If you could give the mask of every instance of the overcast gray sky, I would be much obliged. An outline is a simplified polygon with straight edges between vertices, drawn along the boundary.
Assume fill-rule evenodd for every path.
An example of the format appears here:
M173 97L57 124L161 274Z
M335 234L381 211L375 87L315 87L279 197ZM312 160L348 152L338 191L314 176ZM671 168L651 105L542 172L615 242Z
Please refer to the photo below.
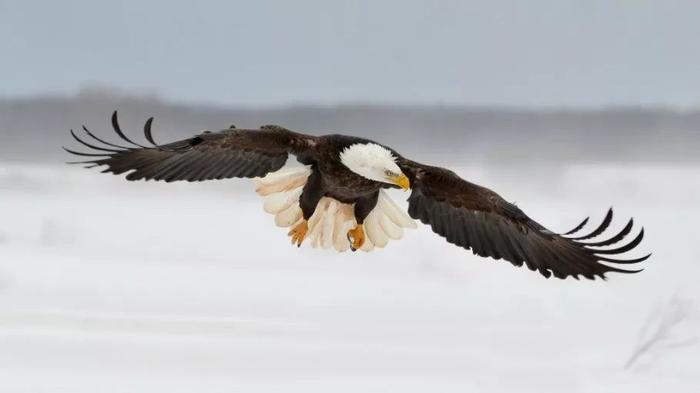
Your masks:
M138 92L155 92L169 99L223 104L272 105L295 103L383 102L534 106L660 105L694 107L700 103L700 1L641 0L422 1L185 1L20 1L0 0L0 96L30 95L44 92L72 94L82 86L98 83Z

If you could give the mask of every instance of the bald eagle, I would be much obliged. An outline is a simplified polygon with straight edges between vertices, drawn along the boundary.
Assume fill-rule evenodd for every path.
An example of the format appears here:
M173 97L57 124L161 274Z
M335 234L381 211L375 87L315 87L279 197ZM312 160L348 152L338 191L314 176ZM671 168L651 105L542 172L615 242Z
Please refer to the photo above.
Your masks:
M386 245L390 239L400 239L405 228L416 228L415 220L419 220L448 241L480 256L506 260L517 266L524 265L546 277L604 278L607 272L633 273L641 271L620 268L619 264L633 264L646 260L651 254L633 259L620 259L609 257L630 251L640 243L644 235L643 228L632 241L622 247L606 248L624 239L632 230L632 219L617 235L598 241L589 240L602 234L611 222L613 213L611 208L600 225L585 235L579 233L588 221L588 217L570 231L563 233L552 232L530 218L519 208L489 189L464 180L450 170L422 164L405 158L389 147L367 139L337 134L320 136L307 135L273 125L265 125L256 130L231 127L217 132L205 131L190 138L166 144L156 144L151 131L153 118L146 120L144 135L150 146L136 143L121 131L116 110L111 118L114 131L128 146L119 145L100 138L83 126L85 134L82 139L71 130L74 139L94 152L87 153L66 149L69 153L90 158L75 163L107 167L102 171L126 175L126 180L198 181L232 178L253 178L259 194L265 197L264 209L274 215L277 226L291 228L288 234L293 244L300 246L307 237L314 246L339 250L368 250ZM407 214L394 203L384 190L392 188L410 190ZM290 154L295 156L301 167L282 170Z

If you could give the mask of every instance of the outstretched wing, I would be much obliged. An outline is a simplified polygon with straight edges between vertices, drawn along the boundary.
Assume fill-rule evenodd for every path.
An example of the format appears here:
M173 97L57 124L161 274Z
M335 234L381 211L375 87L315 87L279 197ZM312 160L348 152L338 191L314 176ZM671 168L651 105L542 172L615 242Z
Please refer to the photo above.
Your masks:
M86 135L81 139L71 129L71 135L81 144L93 150L92 154L66 149L69 153L90 158L86 161L74 162L86 164L90 167L103 165L107 167L103 172L118 174L129 172L126 178L130 180L151 179L169 181L198 181L239 177L258 177L279 169L285 164L289 154L309 154L309 149L314 143L315 137L301 134L276 126L263 126L259 130L229 129L217 132L205 132L190 138L163 145L156 144L152 136L151 127L153 118L148 119L144 127L144 136L152 146L145 146L134 142L121 131L115 110L112 116L112 125L117 135L130 146L123 146L106 141L96 136L83 126Z
M611 208L600 226L589 234L582 236L574 236L586 223L588 218L571 231L561 234L552 232L530 218L516 206L506 201L493 191L462 179L453 172L442 168L423 165L400 157L398 164L411 181L412 193L409 198L409 216L431 226L434 232L446 238L448 242L471 250L477 255L510 261L513 265L520 266L524 263L529 269L538 271L548 279L551 275L562 279L571 276L578 279L579 275L593 280L597 276L604 278L607 272L635 273L641 270L627 270L601 263L632 264L646 260L650 255L634 259L614 259L607 256L624 253L636 247L642 240L644 233L643 229L630 243L615 249L600 249L618 242L631 232L633 221L629 222L620 233L606 240L594 242L583 242L603 233L613 219Z

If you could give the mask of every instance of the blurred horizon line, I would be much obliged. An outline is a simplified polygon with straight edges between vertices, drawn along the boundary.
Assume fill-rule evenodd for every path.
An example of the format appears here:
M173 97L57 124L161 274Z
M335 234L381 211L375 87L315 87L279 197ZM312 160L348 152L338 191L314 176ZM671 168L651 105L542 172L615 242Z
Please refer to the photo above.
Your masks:
M617 112L662 112L684 114L700 113L700 103L689 105L668 104L661 102L652 104L612 103L593 105L511 105L499 103L463 103L443 101L397 100L390 101L365 99L326 101L294 101L262 103L228 103L214 99L210 100L179 99L165 95L157 90L147 89L129 89L101 83L86 83L68 91L58 91L46 90L23 94L0 94L0 101L72 100L95 99L114 101L122 100L155 102L170 106L205 107L216 110L268 110L311 109L356 108L404 109L431 109L488 111L510 113L594 113Z
M82 124L103 135L109 135L109 115L118 109L123 127L137 137L147 117L155 117L155 131L157 140L178 140L204 130L217 131L234 124L240 128L256 128L264 124L278 124L291 129L318 135L338 133L358 136L384 143L408 156L441 159L449 157L451 162L530 163L619 162L698 162L697 148L700 144L700 110L682 111L660 108L626 107L591 109L536 109L476 106L377 104L366 103L342 104L300 104L285 106L252 107L178 103L154 94L140 94L103 87L83 88L71 96L39 96L20 98L0 98L0 157L5 160L42 161L64 159L60 146L70 143L69 129L79 130Z

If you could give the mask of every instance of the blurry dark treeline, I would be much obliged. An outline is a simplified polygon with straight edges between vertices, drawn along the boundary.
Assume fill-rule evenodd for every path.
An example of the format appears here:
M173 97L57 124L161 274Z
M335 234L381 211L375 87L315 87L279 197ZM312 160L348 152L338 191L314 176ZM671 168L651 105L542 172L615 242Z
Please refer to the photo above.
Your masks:
M63 162L71 159L60 146L77 146L69 136L68 129L79 130L83 124L96 133L116 141L110 127L109 118L113 110L119 110L122 127L130 136L141 137L143 123L149 116L155 116L154 134L157 141L164 142L186 137L204 129L217 130L230 126L255 128L264 124L277 124L296 130L315 134L342 133L368 137L393 147L414 160L456 165L474 163L501 164L536 163L545 164L586 162L677 163L698 161L700 144L700 111L682 112L660 109L621 108L596 110L531 110L438 106L351 105L326 106L303 105L274 108L229 108L213 106L177 104L164 101L154 96L131 96L104 90L87 90L73 97L37 97L16 99L0 98L0 161Z

